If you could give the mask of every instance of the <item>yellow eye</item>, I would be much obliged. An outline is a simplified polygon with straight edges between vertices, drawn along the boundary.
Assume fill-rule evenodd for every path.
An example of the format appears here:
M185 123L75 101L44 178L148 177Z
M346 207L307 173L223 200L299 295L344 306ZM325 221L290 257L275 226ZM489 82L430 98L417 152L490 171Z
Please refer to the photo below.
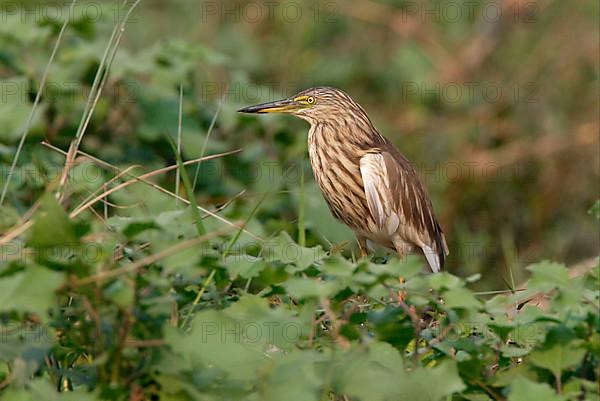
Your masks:
M315 99L314 98L309 96L308 98L307 96L306 102L309 104L313 104L315 103Z

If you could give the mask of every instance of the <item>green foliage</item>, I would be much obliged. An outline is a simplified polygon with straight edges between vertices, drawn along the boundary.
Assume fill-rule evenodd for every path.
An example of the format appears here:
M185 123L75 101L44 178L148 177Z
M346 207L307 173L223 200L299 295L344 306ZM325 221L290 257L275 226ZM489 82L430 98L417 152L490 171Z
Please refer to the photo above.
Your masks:
M138 391L164 399L245 400L320 400L346 396L353 400L390 400L437 401L451 398L468 400L506 397L510 400L539 399L574 400L597 395L595 387L586 385L598 375L598 294L593 290L599 275L598 267L582 278L569 281L564 265L544 262L531 266L530 290L548 292L549 304L546 312L532 306L515 309L523 294L509 292L486 299L473 292L466 281L448 273L423 274L420 258L392 259L382 265L363 260L353 263L340 256L328 256L322 248L301 248L285 233L256 246L264 251L253 256L229 246L236 233L218 236L195 252L169 255L137 270L103 279L103 271L119 269L178 243L171 240L163 216L176 216L187 229L185 236L196 237L194 215L175 210L142 219L113 220L111 235L118 239L117 251L149 242L149 246L128 253L126 257L90 258L75 251L71 257L78 259L74 272L78 277L98 276L94 281L80 284L61 273L62 265L37 262L48 245L75 243L79 249L102 242L96 234L104 233L103 225L94 225L90 233L80 229L61 213L53 197L46 197L35 219L30 241L36 253L28 260L16 260L8 264L0 280L4 340L19 343L19 349L0 347L0 359L11 368L3 375L10 384L1 399L28 399L46 392L42 399L69 399L83 393L90 399L129 399L132 380L144 387ZM192 325L180 327L201 285L208 285L193 313ZM184 270L174 269L170 257L177 256ZM209 285L205 278L211 268L217 271ZM42 234L51 231L58 233L54 242ZM228 247L231 253L222 259L218 250ZM50 387L67 391L59 398Z
M49 81L0 214L0 232L11 239L0 245L0 400L257 400L449 401L597 400L600 352L599 267L574 278L564 263L509 258L512 239L526 237L547 254L567 256L568 233L581 232L579 256L596 244L585 229L598 223L581 213L595 194L561 205L548 194L564 193L564 181L537 169L508 182L473 182L434 180L432 194L447 191L441 213L456 224L447 233L455 245L449 265L461 273L476 273L465 279L450 273L427 275L420 257L387 258L386 263L354 259L349 231L334 221L307 169L303 123L274 118L260 121L234 113L246 99L237 95L226 98L204 155L244 147L243 152L185 168L182 161L201 156L206 135L217 109L218 92L206 93L221 75L237 85L273 79L305 87L317 82L351 88L379 121L397 121L400 127L379 125L384 132L400 132L408 154L422 154L422 160L457 160L467 147L490 153L518 134L526 138L547 130L569 137L571 125L587 126L588 110L596 111L589 83L572 70L569 82L554 79L568 63L550 64L542 54L537 70L512 65L538 48L539 36L554 46L556 36L496 26L489 34L507 37L480 67L462 73L481 82L525 74L541 76L545 97L542 105L514 105L504 99L491 105L479 97L454 103L405 97L397 82L436 84L431 78L451 69L435 60L453 57L458 43L488 35L486 23L442 24L427 27L435 36L398 41L377 30L367 36L360 22L340 17L337 24L300 23L283 31L275 20L276 40L269 47L255 25L241 36L239 24L219 24L218 52L196 40L166 39L132 52L132 43L119 49L81 148L112 165L79 160L71 171L64 202L53 196L64 157L38 144L42 138L66 150L78 126L113 20L93 21L76 13L49 75ZM0 155L4 172L11 161L60 21L34 20L5 14L0 25L0 85L4 91L0 113ZM173 188L174 172L150 179L161 191L139 181L108 195L73 219L68 214L89 199L148 171L175 164L183 178L188 207L164 192ZM507 264L519 276L529 275L527 286L491 296L476 290L499 282ZM509 226L501 256L475 256L462 246L501 237ZM161 35L137 16L141 29L132 22L126 28L133 43ZM180 84L184 87L181 155L174 155L170 147L178 128ZM576 13L577 7L555 3L544 9L551 28L563 12ZM190 3L180 18L201 16ZM456 112L469 113L476 108L478 119L456 118ZM220 220L195 209L196 204L219 213ZM527 299L544 294L544 307L537 307ZM538 160L537 152L512 165L521 174L522 160ZM564 99L581 99L586 108L563 103ZM261 100L279 95L262 86ZM510 225L502 211L518 209ZM592 188L583 177L573 191ZM588 213L598 219L600 207L598 200ZM282 50L307 48L295 58ZM374 11L395 9L383 1ZM100 5L106 16L113 11L109 3ZM539 238L561 234L546 245ZM423 133L439 133L434 142ZM512 35L525 35L527 40L513 40ZM569 24L584 31L587 24Z

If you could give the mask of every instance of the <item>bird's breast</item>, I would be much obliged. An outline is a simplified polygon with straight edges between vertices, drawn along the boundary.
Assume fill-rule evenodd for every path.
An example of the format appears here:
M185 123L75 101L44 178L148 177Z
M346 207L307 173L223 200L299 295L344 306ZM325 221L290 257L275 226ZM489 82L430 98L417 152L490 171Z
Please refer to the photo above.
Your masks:
M364 191L360 170L360 164L361 150L339 141L334 134L326 132L318 127L311 127L308 146L309 156L315 179L321 190L334 216L356 231L361 230L370 223L371 218Z

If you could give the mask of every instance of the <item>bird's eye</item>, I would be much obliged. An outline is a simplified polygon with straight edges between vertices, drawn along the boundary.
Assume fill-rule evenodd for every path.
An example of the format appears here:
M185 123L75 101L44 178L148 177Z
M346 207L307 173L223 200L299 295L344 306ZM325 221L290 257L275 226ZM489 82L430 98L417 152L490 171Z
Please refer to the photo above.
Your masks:
M313 104L315 103L315 99L312 97L307 97L306 102L309 104Z

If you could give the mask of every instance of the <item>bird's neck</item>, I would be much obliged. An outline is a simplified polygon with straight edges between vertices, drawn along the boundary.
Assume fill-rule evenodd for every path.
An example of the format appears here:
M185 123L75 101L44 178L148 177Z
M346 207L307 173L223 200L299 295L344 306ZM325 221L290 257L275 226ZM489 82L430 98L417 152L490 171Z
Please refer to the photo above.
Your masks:
M386 140L377 130L366 115L358 116L339 116L335 118L316 121L309 121L311 125L308 137L309 146L327 147L334 143L341 144L345 147L357 150L365 150L380 147L386 143Z

